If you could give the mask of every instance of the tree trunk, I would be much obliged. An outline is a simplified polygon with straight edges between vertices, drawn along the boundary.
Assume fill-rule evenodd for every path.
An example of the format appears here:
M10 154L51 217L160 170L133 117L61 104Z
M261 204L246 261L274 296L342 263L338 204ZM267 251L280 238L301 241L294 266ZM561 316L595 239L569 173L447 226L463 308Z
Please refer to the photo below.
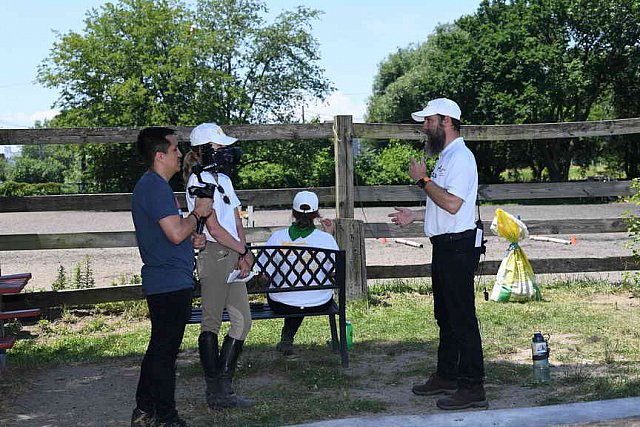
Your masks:
M626 173L626 179L636 178L640 177L639 161L640 157L640 143L635 135L630 135L623 138L623 142L625 143L624 169ZM628 141L624 141L625 138Z
M571 163L573 150L570 141L562 140L544 140L539 143L539 151L543 160L543 163L549 174L549 180L552 182L563 182L568 180L569 167Z

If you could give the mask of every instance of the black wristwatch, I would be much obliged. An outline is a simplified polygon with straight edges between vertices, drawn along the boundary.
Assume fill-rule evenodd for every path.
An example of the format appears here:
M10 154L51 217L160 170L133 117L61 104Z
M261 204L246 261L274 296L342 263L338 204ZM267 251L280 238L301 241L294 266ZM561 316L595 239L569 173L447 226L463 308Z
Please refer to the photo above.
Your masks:
M419 179L416 183L416 185L422 189L424 189L426 185L427 181L428 182L432 180L428 177L426 177Z

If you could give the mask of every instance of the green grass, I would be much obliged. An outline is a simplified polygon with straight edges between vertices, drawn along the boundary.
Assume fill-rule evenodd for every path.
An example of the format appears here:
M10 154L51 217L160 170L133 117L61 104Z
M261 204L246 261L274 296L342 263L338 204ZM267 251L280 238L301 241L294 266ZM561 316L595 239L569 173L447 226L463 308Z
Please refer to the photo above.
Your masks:
M395 280L371 285L368 300L351 302L347 311L354 328L354 346L350 352L351 368L341 369L339 356L330 352L328 323L325 317L307 317L296 338L297 358L285 359L274 350L282 320L255 321L237 371L239 392L256 400L256 406L248 410L211 412L204 405L201 374L196 347L199 325L188 325L179 362L178 406L191 425L279 425L386 412L390 405L382 393L396 390L411 401L410 386L435 368L438 332L432 313L433 301L429 282ZM640 396L640 312L628 286L590 279L560 280L542 284L543 302L505 303L485 302L478 292L477 307L482 334L489 399L499 401L510 390L527 389L544 397L537 401L546 404L635 396ZM16 346L10 352L12 374L3 378L0 394L9 393L24 373L35 368L45 369L72 363L96 363L120 361L134 367L138 365L148 340L148 323L142 303L117 303L99 306L92 310L67 310L55 321L40 320L37 324L23 328ZM550 335L552 382L547 385L532 384L530 339L536 330Z

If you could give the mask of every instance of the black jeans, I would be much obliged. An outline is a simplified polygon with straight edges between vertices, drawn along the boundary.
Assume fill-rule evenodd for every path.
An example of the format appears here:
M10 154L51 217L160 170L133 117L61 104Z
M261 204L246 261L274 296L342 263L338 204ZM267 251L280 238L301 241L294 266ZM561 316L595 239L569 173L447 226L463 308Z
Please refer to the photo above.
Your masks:
M466 237L458 240L433 244L432 267L432 279L434 298L434 313L439 329L438 367L437 372L440 377L458 381L459 388L483 383L484 374L483 353L475 308L474 273L479 261L480 253L479 248L474 248L475 237Z
M146 297L151 320L151 335L148 347L142 362L140 376L136 393L137 408L154 415L159 422L170 420L178 415L175 406L175 384L176 360L190 313L192 297L192 288L174 292L150 295Z

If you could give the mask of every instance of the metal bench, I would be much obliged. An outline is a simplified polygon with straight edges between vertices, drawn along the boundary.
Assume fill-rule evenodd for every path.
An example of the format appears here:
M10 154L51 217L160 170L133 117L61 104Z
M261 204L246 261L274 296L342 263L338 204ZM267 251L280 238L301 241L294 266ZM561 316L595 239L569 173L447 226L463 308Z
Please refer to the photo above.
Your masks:
M283 292L331 289L334 293L334 302L326 311L303 314L281 314L274 312L267 303L250 303L252 320L315 316L328 316L333 351L340 351L342 367L347 368L349 364L346 340L346 327L345 254L344 250L334 250L299 246L251 246L256 261L252 270L257 274L247 284L248 294L267 294ZM201 323L202 308L194 304L188 324ZM222 316L222 321L230 321L226 310Z

